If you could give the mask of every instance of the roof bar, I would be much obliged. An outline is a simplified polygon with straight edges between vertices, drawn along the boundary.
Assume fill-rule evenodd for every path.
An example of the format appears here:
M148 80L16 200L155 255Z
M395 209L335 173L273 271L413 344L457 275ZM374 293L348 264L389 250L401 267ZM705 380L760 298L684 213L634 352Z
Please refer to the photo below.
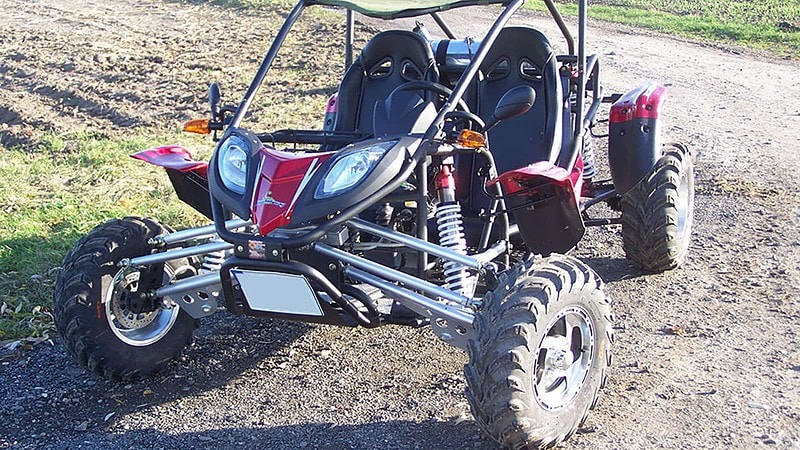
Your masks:
M441 16L438 13L434 12L430 14L433 19L446 35L450 40L457 39L457 38L450 27L446 24Z
M575 55L575 46L574 39L569 30L564 20L559 11L553 2L553 0L544 0L544 2L567 42L568 48L568 53L571 55Z

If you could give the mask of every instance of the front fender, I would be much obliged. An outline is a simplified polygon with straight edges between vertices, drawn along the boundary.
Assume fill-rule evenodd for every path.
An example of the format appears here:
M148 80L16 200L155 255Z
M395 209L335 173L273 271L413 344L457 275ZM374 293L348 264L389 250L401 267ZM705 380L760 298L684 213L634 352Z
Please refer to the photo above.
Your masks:
M182 172L194 171L203 178L207 178L207 171L208 163L203 161L196 161L189 150L179 145L168 145L133 153L131 157L157 166Z
M565 253L574 247L584 235L585 229L578 205L582 185L583 163L579 157L571 173L547 161L538 162L522 168L506 172L488 182L487 187L499 182L503 189L507 209L512 211L522 238L529 250L536 254L548 255L552 253Z
M142 151L132 154L131 157L161 167L165 168L178 198L208 218L213 219L211 208L207 175L208 163L203 161L195 161L188 149L178 145L168 145Z

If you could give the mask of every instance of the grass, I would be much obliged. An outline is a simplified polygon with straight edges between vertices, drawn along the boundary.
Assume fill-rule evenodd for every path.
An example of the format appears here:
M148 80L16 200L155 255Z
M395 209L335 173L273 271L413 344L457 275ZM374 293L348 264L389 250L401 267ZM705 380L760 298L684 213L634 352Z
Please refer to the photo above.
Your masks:
M52 321L48 311L55 277L62 259L77 239L96 225L114 217L133 215L156 217L173 226L189 226L201 221L201 217L187 206L178 201L163 170L128 157L135 151L166 143L183 141L189 147L208 147L186 136L169 135L149 136L143 133L137 137L122 139L99 138L90 134L77 133L65 135L46 134L35 149L13 149L0 152L0 211L0 336L0 340L48 334L52 328Z
M763 0L759 1L727 0L714 1L710 0L598 0L590 2L589 13L590 18L626 24L690 38L737 44L771 51L780 56L800 58L800 0ZM563 15L577 15L577 4L573 1L563 1L559 6ZM545 10L543 3L531 0L525 7L536 10Z

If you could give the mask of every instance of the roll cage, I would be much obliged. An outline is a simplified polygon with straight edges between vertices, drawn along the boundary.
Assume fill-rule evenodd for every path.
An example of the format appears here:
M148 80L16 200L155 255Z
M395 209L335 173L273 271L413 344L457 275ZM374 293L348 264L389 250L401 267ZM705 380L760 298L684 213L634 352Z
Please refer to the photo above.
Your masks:
M353 60L353 39L354 11L376 18L386 19L430 15L448 37L454 39L455 35L438 12L452 8L500 3L504 7L482 40L471 61L453 88L451 96L442 104L434 121L420 138L420 143L403 163L402 169L382 188L363 200L339 212L304 234L293 237L254 236L229 230L224 223L232 217L212 195L211 208L217 232L221 238L234 244L237 253L244 253L246 249L256 243L266 249L267 259L285 261L285 250L305 247L357 216L370 205L390 194L413 175L420 179L426 178L429 155L442 155L442 129L447 115L453 112L479 71L481 64L500 33L511 17L524 4L524 0L498 1L422 1L412 2L313 0L300 0L291 10L260 65L242 100L228 119L219 118L219 130L224 121L226 127L221 139L225 138L230 131L239 127L256 94L263 83L287 35L305 8L314 5L340 6L346 8L345 64L350 65ZM571 80L576 100L572 103L573 125L567 158L559 158L558 164L568 172L572 170L581 151L584 134L593 123L595 114L603 99L597 76L598 68L597 57L585 55L585 42L587 1L579 0L577 51L575 55L575 39L552 0L543 0L566 41L569 54L558 56L558 62L574 66ZM262 142L299 144L344 145L369 137L360 133L288 129L257 135ZM508 239L509 234L515 232L514 227L509 227L507 215L500 214L500 239ZM428 193L424 182L417 189L417 204L425 207ZM423 242L427 237L427 223L418 220L416 236ZM427 259L427 254L420 251L419 266L423 272ZM588 90L592 92L591 101L587 110L585 102ZM376 5L384 5L383 9L369 8ZM484 151L486 157L491 160L491 154ZM497 185L497 196L502 195ZM390 4L403 6L394 8Z

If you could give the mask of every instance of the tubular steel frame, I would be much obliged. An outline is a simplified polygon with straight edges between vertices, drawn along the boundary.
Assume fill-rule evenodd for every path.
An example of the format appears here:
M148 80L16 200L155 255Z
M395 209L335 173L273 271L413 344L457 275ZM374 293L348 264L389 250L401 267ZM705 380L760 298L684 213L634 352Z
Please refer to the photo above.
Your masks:
M442 320L433 330L443 339L457 346L467 345L465 336L472 336L472 308L474 300L425 280L429 255L455 262L476 272L474 276L481 277L497 269L491 261L505 254L508 266L509 236L520 233L518 227L510 224L507 216L501 215L498 243L488 246L494 221L488 221L481 236L478 255L465 255L428 242L427 221L417 220L416 237L386 229L358 218L360 212L393 191L415 171L418 179L426 179L430 157L455 153L453 149L443 149L435 140L442 130L445 119L457 106L497 37L510 18L523 4L525 0L511 0L497 18L482 41L470 62L432 124L404 162L401 170L387 185L308 232L297 237L288 238L264 237L236 231L251 225L248 220L225 220L229 215L215 198L210 199L215 224L155 237L151 244L157 247L171 247L193 239L204 239L217 235L226 241L168 250L127 260L122 264L128 267L141 267L178 258L203 255L217 251L233 249L238 255L251 241L259 241L265 244L270 256L264 263L269 266L285 261L285 250L303 247L346 264L342 273L353 280L369 284L396 296L401 303L425 317ZM584 135L592 124L603 97L598 78L599 64L595 55L586 57L585 40L587 17L586 0L579 0L577 52L574 38L552 0L543 0L567 42L569 54L558 58L563 63L577 64L577 100L573 106L573 140L565 169L571 171L581 150ZM326 233L343 226L401 244L418 252L417 276L376 264L369 260L319 242ZM221 143L232 129L239 127L257 92L263 83L287 35L307 4L306 0L300 0L290 12L267 53L223 135ZM156 295L187 307L184 294L201 289L220 289L222 281L219 272L194 276L156 290ZM354 11L346 10L345 69L353 62ZM416 188L418 217L428 217L427 184L423 182ZM431 13L432 17L450 39L456 37L438 13ZM587 88L592 91L592 101L588 109L585 104ZM197 307L188 307L193 315L209 315L204 309L200 314ZM582 205L582 211L600 201L589 200ZM608 223L610 219L597 219L591 225ZM493 155L484 150L485 154L494 168ZM493 208L503 210L502 200L493 204ZM615 195L612 191L603 193L603 199ZM592 86L587 86L591 74Z

